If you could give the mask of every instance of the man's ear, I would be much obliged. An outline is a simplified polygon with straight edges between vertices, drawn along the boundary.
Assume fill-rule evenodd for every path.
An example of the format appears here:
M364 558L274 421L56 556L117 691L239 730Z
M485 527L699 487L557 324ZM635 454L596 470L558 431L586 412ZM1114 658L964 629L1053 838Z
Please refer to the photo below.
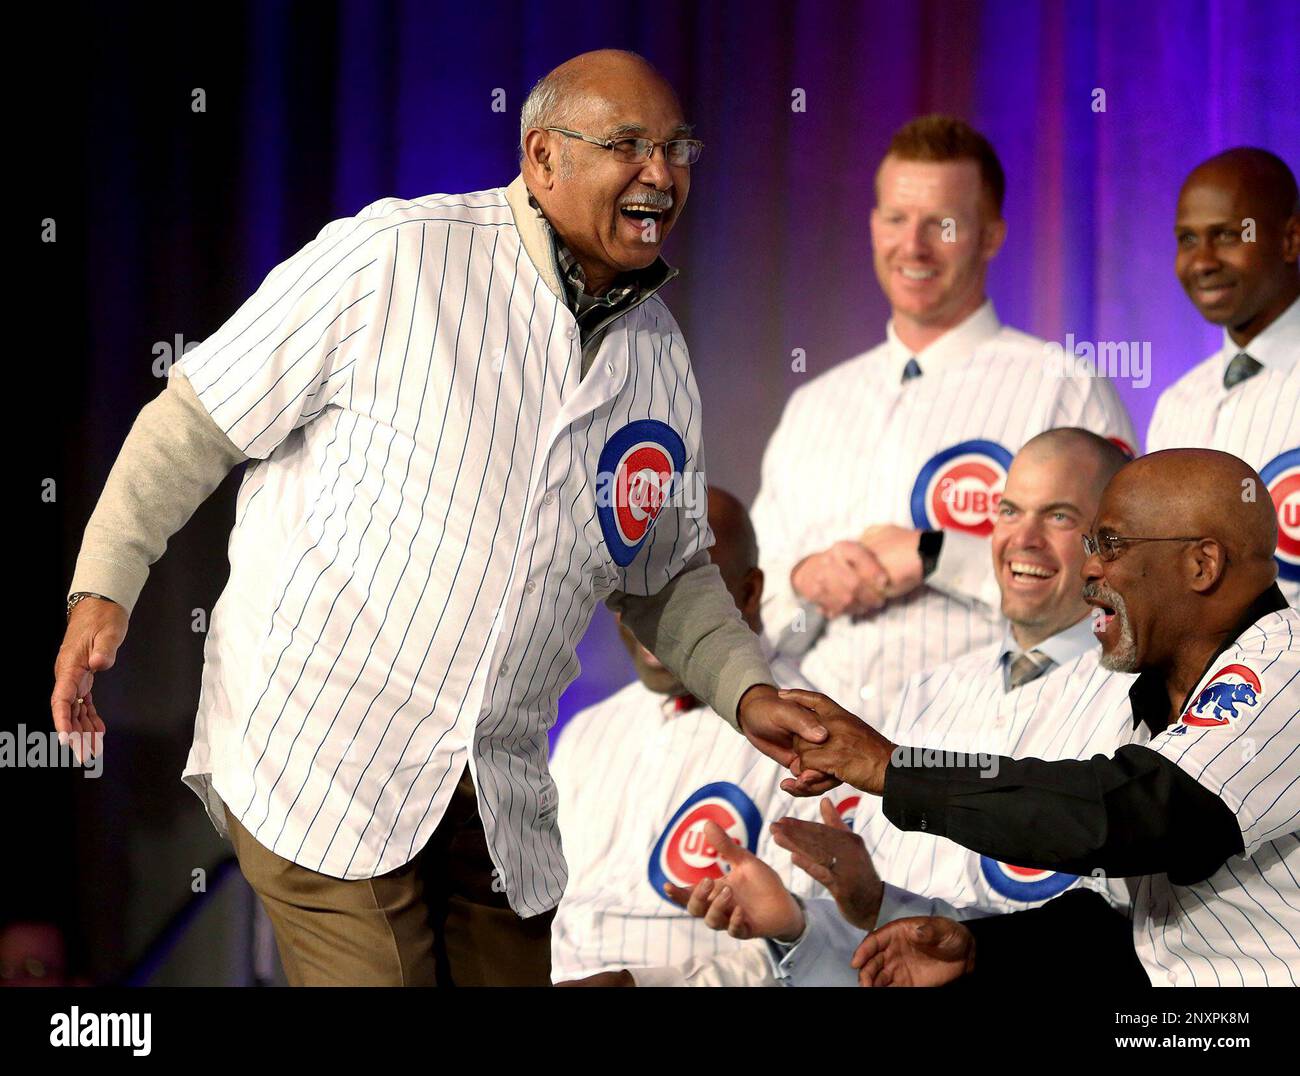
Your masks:
M985 222L982 228L981 252L985 261L991 261L999 252L1005 240L1007 232L1007 226L1005 220L1001 217Z
M1283 225L1283 233L1282 252L1284 262L1291 263L1300 262L1300 214L1292 214Z
M746 574L742 591L744 599L741 609L743 619L750 624L758 623L759 611L763 594L764 576L763 572L756 567L750 569Z
M555 164L552 153L552 141L546 132L538 128L532 128L527 131L523 143L522 169L529 186L534 189L539 188L549 190L555 184Z
M1192 546L1188 554L1189 583L1194 592L1205 593L1212 589L1222 577L1226 566L1227 552L1223 545L1216 540L1207 538L1201 540Z

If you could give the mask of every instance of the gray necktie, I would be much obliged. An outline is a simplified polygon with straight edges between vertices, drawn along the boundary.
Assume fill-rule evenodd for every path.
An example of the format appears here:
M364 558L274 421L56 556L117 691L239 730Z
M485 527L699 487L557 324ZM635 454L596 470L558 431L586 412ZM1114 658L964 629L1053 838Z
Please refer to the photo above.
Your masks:
M1225 371L1223 382L1225 390L1230 390L1236 385L1252 377L1262 369L1262 364L1244 351L1237 354L1230 362Z
M922 375L922 370L918 362L915 357L910 357L904 369L902 377L902 382L907 382Z
M1016 689L1046 673L1054 663L1050 657L1035 649L1025 653L1021 653L1011 659L1007 666L1006 679L1006 687L1008 691Z

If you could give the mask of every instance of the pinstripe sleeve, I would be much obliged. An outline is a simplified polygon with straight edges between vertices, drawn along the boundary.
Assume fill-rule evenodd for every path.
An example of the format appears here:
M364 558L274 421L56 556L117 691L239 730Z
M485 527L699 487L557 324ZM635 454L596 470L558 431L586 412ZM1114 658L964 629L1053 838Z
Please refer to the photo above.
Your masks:
M356 357L349 341L371 339L375 321L384 317L391 287L394 262L388 251L391 244L364 224L376 207L370 207L357 217L332 222L297 254L273 269L259 288L221 328L183 357L179 363L214 422L247 456L265 459L288 434L320 413L349 382Z

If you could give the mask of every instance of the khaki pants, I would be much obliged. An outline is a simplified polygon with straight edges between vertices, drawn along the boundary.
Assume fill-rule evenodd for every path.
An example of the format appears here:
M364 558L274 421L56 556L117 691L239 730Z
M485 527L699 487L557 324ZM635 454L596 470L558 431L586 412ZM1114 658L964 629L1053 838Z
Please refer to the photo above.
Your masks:
M493 892L493 871L477 807L475 792L467 767L442 820L428 843L412 861L389 873L369 879L341 880L299 866L266 849L226 810L226 817L241 871L266 908L290 986L459 986L550 986L550 928L555 910L525 920L510 909L504 892Z

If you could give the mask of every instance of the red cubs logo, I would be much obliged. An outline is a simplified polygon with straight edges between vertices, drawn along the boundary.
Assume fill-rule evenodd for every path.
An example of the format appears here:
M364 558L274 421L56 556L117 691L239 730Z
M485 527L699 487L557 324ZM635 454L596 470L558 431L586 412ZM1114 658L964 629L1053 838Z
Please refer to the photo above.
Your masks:
M683 803L664 830L650 856L648 875L655 892L666 900L663 888L667 882L683 887L690 887L707 878L720 878L724 873L717 851L705 836L705 823L713 821L733 840L754 853L761 828L761 815L750 797L736 785L729 782L715 782L700 788Z
M662 446L655 442L647 441L632 445L614 467L614 518L621 539L629 546L637 544L645 535L666 500L674 473L673 462Z
M629 565L636 556L662 509L672 494L675 482L685 468L685 446L680 436L667 424L657 420L645 419L628 423L608 439L599 457L595 496L598 517L604 539L614 561L621 567Z
M1260 473L1266 484L1278 517L1278 539L1276 555L1280 577L1290 581L1300 581L1300 449L1293 449L1283 453L1261 469Z
M1262 686L1259 676L1247 666L1235 663L1225 666L1214 674L1180 718L1181 724L1195 728L1218 727L1227 726L1243 715L1238 711L1239 706L1254 708L1262 694Z
M992 532L996 512L1012 457L1006 449L992 441L972 440L952 446L936 455L921 468L912 491L911 506L914 526L920 529L956 529L984 537Z
M841 819L850 829L854 828L856 809L860 802L860 796L851 795L845 797L836 804L835 808Z

